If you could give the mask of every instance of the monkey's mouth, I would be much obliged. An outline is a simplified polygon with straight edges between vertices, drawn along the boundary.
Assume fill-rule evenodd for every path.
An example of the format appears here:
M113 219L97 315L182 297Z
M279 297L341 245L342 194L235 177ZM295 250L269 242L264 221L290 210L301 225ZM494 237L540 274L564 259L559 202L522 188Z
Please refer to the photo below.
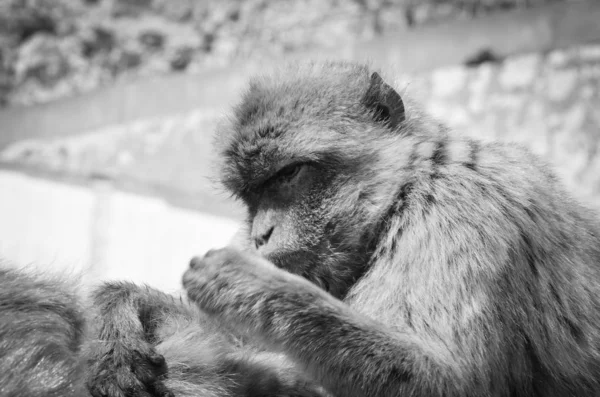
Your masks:
M290 273L295 274L304 278L327 292L330 292L330 283L327 277L319 268L321 264L319 257L314 251L281 251L264 257L273 263L277 266L277 267Z
M303 276L316 265L317 256L313 252L299 250L289 251L279 250L281 251L272 252L264 256L268 260L280 269L299 275Z

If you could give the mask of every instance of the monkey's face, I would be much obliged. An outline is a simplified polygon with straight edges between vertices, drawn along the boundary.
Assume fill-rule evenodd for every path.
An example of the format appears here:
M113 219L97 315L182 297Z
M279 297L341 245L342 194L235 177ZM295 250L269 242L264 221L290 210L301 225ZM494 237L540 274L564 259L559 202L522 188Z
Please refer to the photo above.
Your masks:
M248 210L249 239L254 249L281 268L305 277L336 296L342 297L365 271L371 251L369 242L379 217L381 190L373 166L379 153L372 144L375 136L391 135L390 131L402 120L403 114L391 113L391 109L403 113L403 106L399 96L390 94L390 89L377 74L371 75L367 69L342 68L341 74L322 81L306 81L299 75L280 85L274 82L253 85L237 110L235 119L219 132L221 157L221 178L226 188L243 201ZM347 79L354 80L354 85L347 85ZM324 77L308 76L315 79Z
M292 162L276 168L258 184L245 191L241 196L248 209L247 227L251 248L283 269L301 275L337 296L342 296L360 274L367 259L362 249L363 245L362 236L357 236L357 222L354 205L344 206L353 197L344 197L348 192L341 183L344 178L333 169L318 162Z

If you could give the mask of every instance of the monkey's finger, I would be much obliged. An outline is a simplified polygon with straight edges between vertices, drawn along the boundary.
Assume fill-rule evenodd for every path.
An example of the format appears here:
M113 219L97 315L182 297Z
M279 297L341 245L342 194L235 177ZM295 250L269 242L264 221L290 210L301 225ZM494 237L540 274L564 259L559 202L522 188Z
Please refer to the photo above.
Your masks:
M199 283L199 276L195 269L190 269L185 272L182 278L182 283L183 287L189 291L190 288L197 287Z
M151 354L137 357L137 364L132 367L132 371L140 383L140 387L136 387L134 395L136 397L144 397L148 396L153 397L174 397L174 395L163 383L159 378L167 374L168 370L166 362L163 356L155 352Z
M208 259L209 258L214 256L220 252L221 251L223 251L220 249L211 249L205 253L204 258Z
M205 266L204 259L204 257L194 256L190 261L190 263L189 268L195 270L200 269ZM209 253L211 252L210 250Z
M149 391L150 391L152 396L163 397L175 397L174 393L167 388L164 384L164 383L160 381L157 381L152 383L149 387Z
M158 353L150 346L140 346L139 349L132 352L133 361L132 370L137 375L143 377L142 379L149 377L152 379L165 374L169 371L164 356Z
M168 367L165 358L160 354L153 351L146 357L152 367L155 376L160 376L166 374L168 371Z

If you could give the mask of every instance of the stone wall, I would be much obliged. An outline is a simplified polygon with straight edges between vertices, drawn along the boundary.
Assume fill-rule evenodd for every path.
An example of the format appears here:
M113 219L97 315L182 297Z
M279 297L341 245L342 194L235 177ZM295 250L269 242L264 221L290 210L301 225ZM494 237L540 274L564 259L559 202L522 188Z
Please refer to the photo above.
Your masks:
M88 1L74 0L2 0L0 4L0 106L44 102L83 92L88 92L123 78L171 73L191 72L229 65L236 60L246 62L263 58L273 59L282 55L314 48L331 50L390 32L405 31L410 27L451 20L467 20L499 10L530 8L545 4L567 2L563 0L487 0L483 1L441 0L275 0L105 0Z
M63 137L27 139L0 148L0 167L73 183L79 187L66 193L64 186L33 178L22 179L13 173L0 173L0 214L5 221L0 226L0 252L19 262L80 262L92 278L127 278L174 290L188 258L213 246L226 244L243 214L218 188L211 179L211 134L226 109L210 107L157 118L144 119ZM400 91L418 98L432 114L458 131L481 138L520 142L550 162L575 196L600 210L600 44L541 54L528 54L474 67L455 66L420 74L399 76L397 84Z
M485 63L475 67L455 66L420 74L399 76L397 86L403 92L420 100L430 113L460 132L483 138L519 142L531 148L533 152L548 159L575 194L600 207L600 160L598 154L600 142L600 44L541 54L530 54L509 58L503 62ZM111 180L117 187L141 193L162 196L182 206L231 216L231 207L215 194L215 186L211 181L211 136L218 121L228 109L224 108L200 108L191 112L115 125L65 138L20 141L0 150L0 162L56 175L82 179L99 178Z
M476 68L454 67L437 70L433 73L414 77L415 89L409 84L407 90L422 98L430 112L457 130L487 139L519 142L529 147L533 152L546 158L577 196L585 198L592 206L600 207L600 45L589 45L562 51L556 51L545 54L531 54L511 58L500 64L483 64Z

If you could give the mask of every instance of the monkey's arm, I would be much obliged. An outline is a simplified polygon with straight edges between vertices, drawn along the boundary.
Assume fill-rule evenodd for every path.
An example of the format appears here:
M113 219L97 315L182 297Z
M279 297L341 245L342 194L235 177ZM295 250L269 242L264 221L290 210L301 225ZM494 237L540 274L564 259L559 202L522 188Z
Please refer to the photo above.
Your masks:
M265 359L266 355L239 348L231 343L230 334L217 324L210 322L195 308L175 297L147 287L142 287L129 283L105 283L93 295L93 302L98 318L98 340L92 350L92 371L89 380L89 386L93 396L168 396L175 392L182 395L275 396L320 397L325 394L302 374L285 365ZM169 363L168 374L166 361L155 349L157 345ZM216 394L215 390L223 390Z
M454 379L455 383L460 372L445 345L423 340L407 330L393 330L356 312L346 305L304 279L276 268L266 260L227 248L222 250L209 252L205 258L193 261L192 267L184 276L184 283L190 299L206 310L262 339L277 349L281 349L308 369L312 375L329 390L340 396L364 397L410 395L428 396L453 395L452 382L444 382L445 379Z
M90 343L89 354L91 364L88 379L88 386L93 396L118 396L144 392L159 396L168 396L172 395L163 384L161 377L167 370L164 358L154 350L154 346L159 342L156 331L168 316L181 316L189 315L189 310L179 299L148 287L142 287L126 282L109 282L96 289L92 295L92 309L96 317L92 323L97 339Z

